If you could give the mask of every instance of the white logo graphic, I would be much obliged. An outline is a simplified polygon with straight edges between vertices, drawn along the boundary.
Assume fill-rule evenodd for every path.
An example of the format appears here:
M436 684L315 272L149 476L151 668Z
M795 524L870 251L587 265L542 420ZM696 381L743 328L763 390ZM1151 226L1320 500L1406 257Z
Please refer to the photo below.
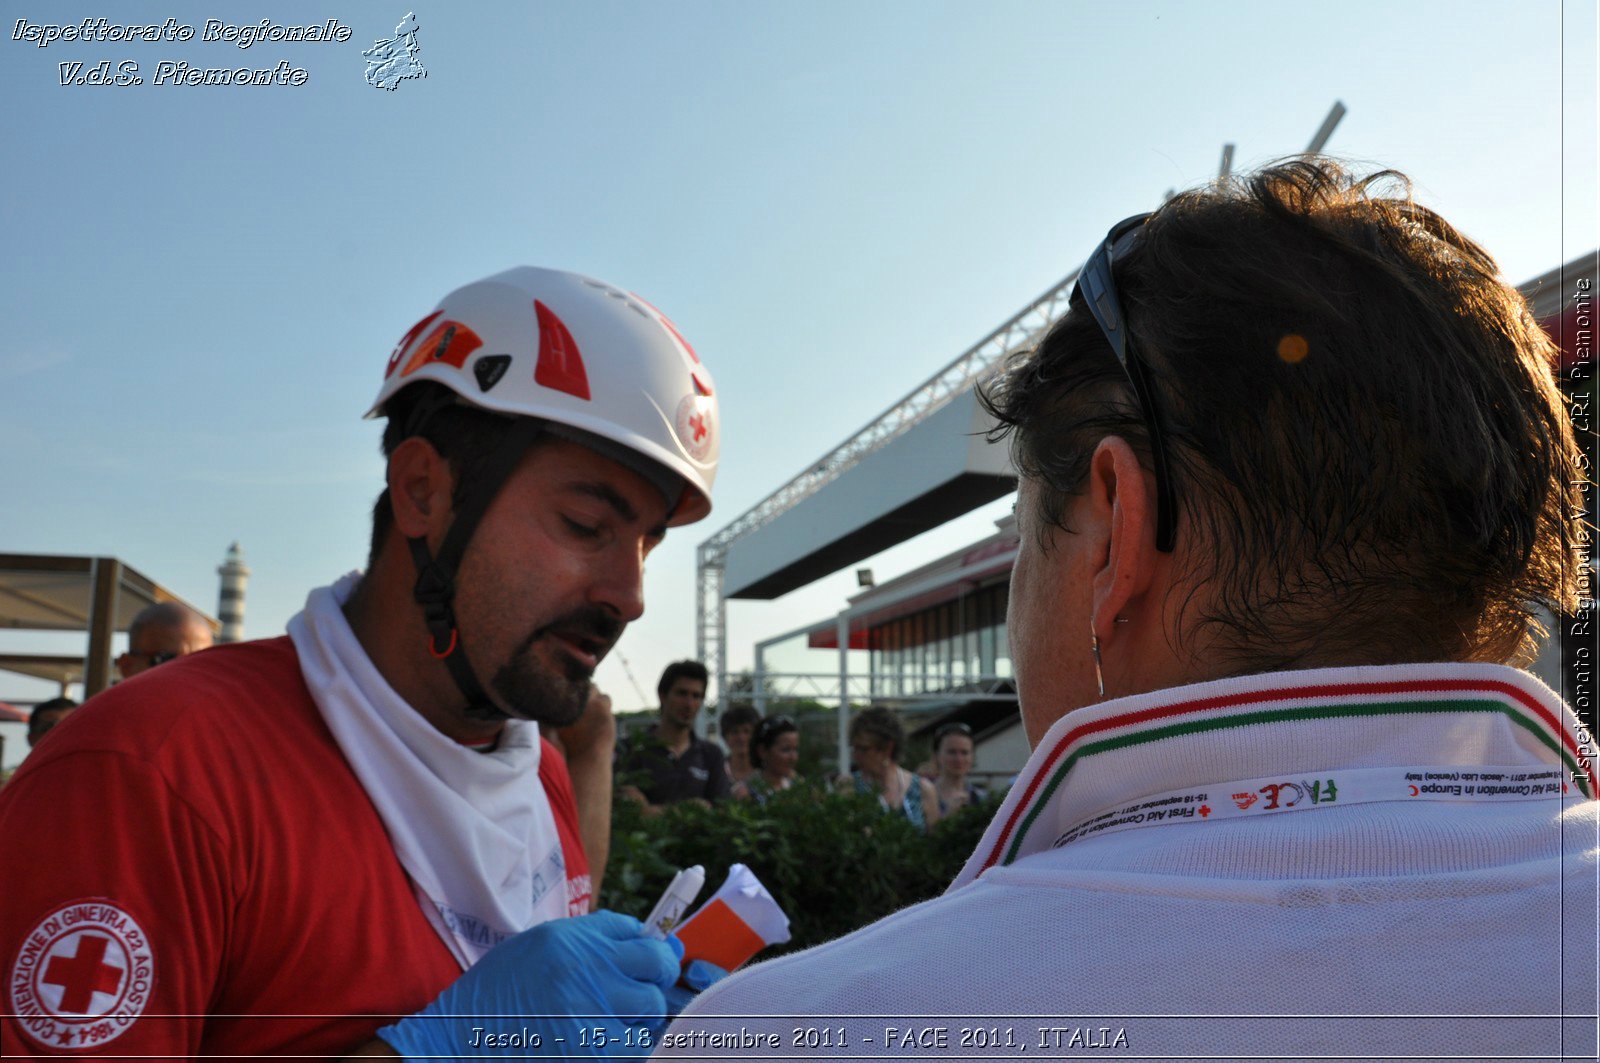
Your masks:
M146 1009L154 984L153 951L142 928L125 912L107 900L81 900L68 905L45 917L26 937L9 976L11 1007L25 1033L47 1048L85 1049L101 1046L123 1034Z
M367 59L366 82L373 86L393 91L403 79L427 77L427 73L416 57L420 49L417 40L418 23L413 13L408 12L396 29L394 38L376 41L373 47L362 52Z

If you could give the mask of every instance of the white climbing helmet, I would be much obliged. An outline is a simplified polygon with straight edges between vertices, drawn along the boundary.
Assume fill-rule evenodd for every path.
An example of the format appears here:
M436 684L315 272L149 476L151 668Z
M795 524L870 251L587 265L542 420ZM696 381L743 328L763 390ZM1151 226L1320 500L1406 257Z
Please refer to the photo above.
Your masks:
M519 266L455 290L404 335L391 354L380 393L366 417L382 416L386 403L404 387L427 379L447 386L466 404L504 413L532 417L592 434L645 458L683 480L684 489L668 521L675 527L706 517L720 449L720 425L712 378L691 347L667 318L640 297L575 273Z

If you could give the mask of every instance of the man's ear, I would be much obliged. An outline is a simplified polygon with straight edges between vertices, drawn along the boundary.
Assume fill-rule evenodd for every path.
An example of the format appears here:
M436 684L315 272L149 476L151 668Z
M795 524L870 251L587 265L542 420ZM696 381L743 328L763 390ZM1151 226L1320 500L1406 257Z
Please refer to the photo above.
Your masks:
M426 438L413 436L401 442L390 455L387 470L387 481L395 528L403 538L425 537L434 545L442 537L451 519L454 479L449 464Z
M1091 458L1087 485L1088 500L1097 531L1103 536L1103 550L1093 575L1092 630L1103 641L1110 639L1115 622L1152 584L1156 557L1152 484L1131 447L1122 437L1110 436L1101 440Z

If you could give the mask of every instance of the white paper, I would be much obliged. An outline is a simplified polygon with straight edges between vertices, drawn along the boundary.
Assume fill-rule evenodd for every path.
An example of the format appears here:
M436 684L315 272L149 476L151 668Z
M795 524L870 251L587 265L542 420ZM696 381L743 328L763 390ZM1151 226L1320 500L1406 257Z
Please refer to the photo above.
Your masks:
M742 864L734 863L730 868L726 880L695 914L696 916L714 901L721 900L768 945L785 943L790 940L789 919L770 893L749 868Z

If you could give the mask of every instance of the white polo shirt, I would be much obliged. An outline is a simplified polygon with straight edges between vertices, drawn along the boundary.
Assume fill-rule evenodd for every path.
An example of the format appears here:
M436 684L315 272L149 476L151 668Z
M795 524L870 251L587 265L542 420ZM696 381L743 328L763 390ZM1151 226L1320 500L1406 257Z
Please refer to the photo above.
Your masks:
M664 1035L661 1054L679 1058L1049 1057L1376 1058L1403 1056L1596 1058L1596 907L1600 806L1595 800L1595 743L1557 696L1528 674L1496 665L1439 664L1301 671L1222 680L1107 702L1066 715L1045 736L951 891L836 941L745 970L702 995Z

